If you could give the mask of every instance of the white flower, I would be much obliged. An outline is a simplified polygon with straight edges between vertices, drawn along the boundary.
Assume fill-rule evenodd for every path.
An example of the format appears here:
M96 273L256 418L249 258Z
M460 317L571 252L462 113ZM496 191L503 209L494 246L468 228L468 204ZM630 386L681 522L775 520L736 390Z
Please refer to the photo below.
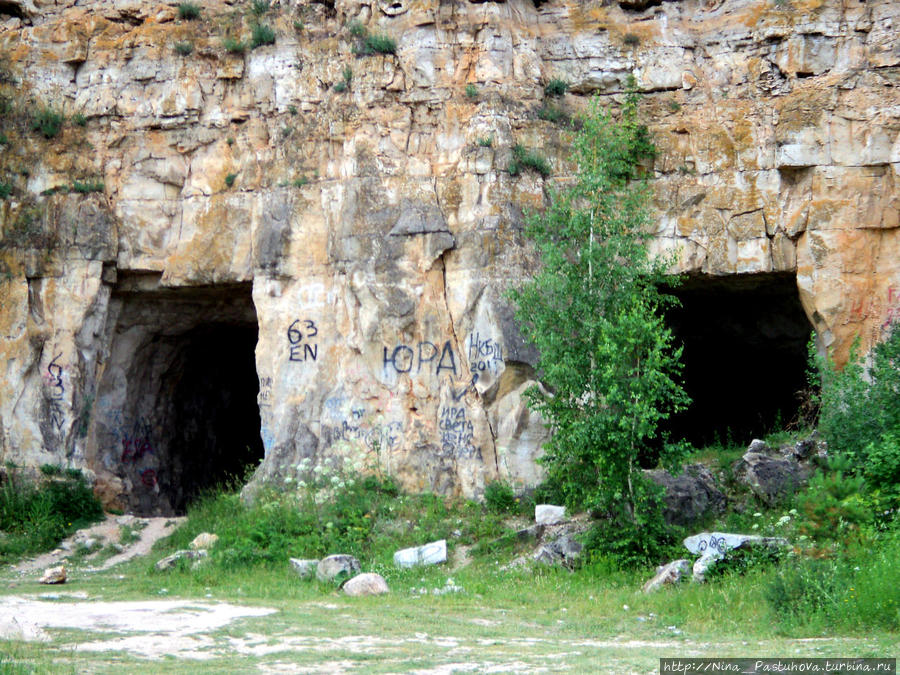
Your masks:
M759 524L753 524L752 529L754 530L758 530L759 528Z
M754 519L762 516L762 513L758 512L757 512L753 514Z
M325 468L321 465L316 465L313 470L313 472L317 474L321 474Z
M285 484L289 484L293 482L293 478L291 476L287 476L284 480Z
M331 484L333 485L337 485L340 483L340 479L336 476L332 476L330 480Z
M781 527L787 524L791 519L789 515L783 515L775 524L776 527Z
M307 485L305 481L301 480L297 482L298 488L303 489L307 487Z
M790 509L788 513L793 516L796 516L798 513L796 509Z

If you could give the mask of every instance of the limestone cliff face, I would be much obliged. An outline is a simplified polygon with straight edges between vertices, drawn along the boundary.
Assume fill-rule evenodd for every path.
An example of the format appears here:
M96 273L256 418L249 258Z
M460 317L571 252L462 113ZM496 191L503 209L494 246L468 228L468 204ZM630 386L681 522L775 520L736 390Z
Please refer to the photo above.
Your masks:
M225 424L235 401L249 390L259 416L228 433L242 446L261 439L265 457L260 476L289 475L300 459L334 456L361 449L407 488L477 496L491 479L533 484L545 429L523 404L522 392L534 382L535 352L521 339L502 293L529 273L535 262L521 235L523 209L541 207L548 181L528 171L514 177L507 171L514 144L539 149L551 162L556 179L572 174L569 126L547 119L577 113L594 93L615 105L628 75L635 73L656 145L656 248L678 252L678 270L713 277L778 273L794 275L805 312L822 340L842 358L857 333L867 349L900 312L900 41L900 5L892 0L748 0L659 2L356 0L276 2L257 20L246 3L209 1L197 20L180 19L176 2L23 0L2 3L0 33L4 144L0 148L0 182L12 192L3 203L0 260L0 458L33 464L65 462L92 470L107 503L162 514L184 505L182 479L228 460L205 442L204 425ZM396 40L396 55L362 55L350 21ZM235 387L227 374L242 369L238 328L259 330L250 376ZM223 41L249 41L255 20L274 29L275 44L228 52ZM33 115L47 106L68 118L57 135L30 129ZM554 77L570 84L563 99L545 100L543 88ZM211 383L184 392L181 373Z

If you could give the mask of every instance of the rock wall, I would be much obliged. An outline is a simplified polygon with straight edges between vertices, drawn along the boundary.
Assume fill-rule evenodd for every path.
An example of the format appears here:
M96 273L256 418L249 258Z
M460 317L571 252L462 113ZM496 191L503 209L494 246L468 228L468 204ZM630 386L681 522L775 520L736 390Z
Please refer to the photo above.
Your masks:
M199 330L214 344L216 327L255 324L262 476L289 475L300 459L334 456L360 449L409 489L478 496L491 479L534 484L545 429L523 404L522 392L534 382L535 353L519 335L503 291L529 275L535 258L521 237L524 210L542 205L549 182L572 174L567 118L582 110L593 93L615 106L631 72L646 95L643 109L660 151L655 166L656 249L678 252L677 270L705 276L795 273L802 304L819 337L841 360L858 333L868 349L900 312L900 90L900 5L890 0L749 0L577 2L570 0L486 2L418 0L283 0L256 20L247 3L208 1L197 20L180 19L177 3L91 0L11 0L0 5L0 78L3 140L0 158L3 236L0 249L0 458L22 464L63 463L92 470L107 504L162 514L177 508L180 459L197 449L171 430L178 378ZM555 178L507 172L514 144L536 148L550 160ZM351 21L396 40L396 54L363 55ZM242 51L226 50L224 40L249 42L255 20L273 28L276 43ZM47 107L67 116L56 135L30 128L34 115ZM555 77L570 84L562 99L546 99L542 88ZM223 374L231 367L226 349L218 362Z

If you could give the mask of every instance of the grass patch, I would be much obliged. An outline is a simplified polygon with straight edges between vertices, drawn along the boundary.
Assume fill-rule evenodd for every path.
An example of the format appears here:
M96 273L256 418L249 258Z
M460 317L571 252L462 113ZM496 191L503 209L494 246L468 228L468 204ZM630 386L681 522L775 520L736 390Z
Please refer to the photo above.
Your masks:
M269 0L252 0L250 8L251 11L256 17L260 17L269 11L270 5Z
M548 160L541 155L536 151L518 144L513 147L513 158L510 162L508 169L510 175L517 176L525 169L532 170L538 173L545 178L551 174L552 170Z
M82 113L76 113L72 118L72 122L76 125L80 127L85 127L87 123L87 117Z
M485 136L483 137L479 137L476 142L479 147L492 147L493 143L493 136Z
M466 97L472 100L477 99L479 94L477 87L471 83L466 85L465 92Z
M237 175L236 173L228 173L225 178L225 184L229 189L234 185Z
M52 467L57 473L46 474L43 480L30 479L12 468L7 470L0 485L0 532L5 533L0 539L0 562L12 561L19 557L52 549L65 537L75 532L79 528L102 518L102 509L80 472L75 476L63 472L57 467Z
M43 107L33 115L30 125L31 130L39 133L47 139L51 139L56 137L60 133L64 119L63 115L49 107Z
M103 192L105 188L103 181L87 181L83 182L75 180L71 187L71 191L75 193L82 194L97 192Z
M396 54L397 45L394 39L386 35L377 34L366 36L364 43L368 54L378 53L376 54L391 55Z
M544 89L545 96L552 97L560 97L564 95L568 89L568 83L564 80L557 78L555 78L550 80Z
M184 41L180 42L175 42L174 49L176 53L182 56L186 56L190 55L193 51L193 44L188 41Z
M549 104L545 104L538 110L538 118L542 120L557 124L565 124L569 122L569 115L560 107Z
M182 20L195 20L200 17L201 7L196 4L188 2L179 4L177 10L178 18Z
M243 53L246 49L246 45L243 41L230 37L223 38L223 46L226 51L233 54Z

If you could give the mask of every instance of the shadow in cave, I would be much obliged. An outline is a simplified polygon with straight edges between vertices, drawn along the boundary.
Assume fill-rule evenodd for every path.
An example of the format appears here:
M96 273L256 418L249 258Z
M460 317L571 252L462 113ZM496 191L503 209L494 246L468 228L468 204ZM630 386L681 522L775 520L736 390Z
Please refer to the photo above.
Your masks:
M693 402L688 410L672 418L664 427L674 439L684 438L698 447L729 439L740 445L782 428L797 417L801 401L800 392L806 389L807 348L811 327L800 302L795 277L789 273L724 277L690 277L673 292L682 306L668 310L667 319L678 344L683 344L684 386Z
M264 453L260 432L260 418L257 404L258 384L254 354L258 333L256 325L210 324L198 327L180 336L181 350L166 377L176 382L172 395L173 423L170 439L170 497L175 513L184 513L189 502L205 490L233 478L242 479L249 466L254 468Z

